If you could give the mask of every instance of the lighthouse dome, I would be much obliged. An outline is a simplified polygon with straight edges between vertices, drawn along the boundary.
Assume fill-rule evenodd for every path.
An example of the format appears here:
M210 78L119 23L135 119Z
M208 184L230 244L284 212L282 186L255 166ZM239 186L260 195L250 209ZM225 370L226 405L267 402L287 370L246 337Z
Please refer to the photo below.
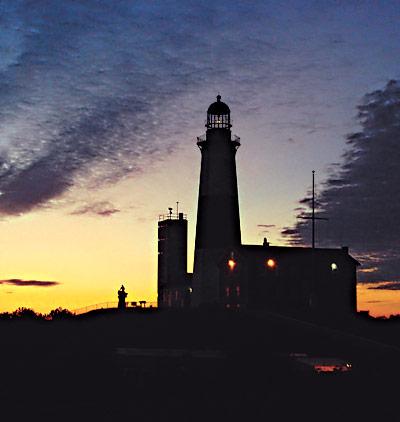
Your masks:
M227 104L221 101L221 97L219 94L217 97L217 101L211 104L208 109L207 114L221 115L226 114L230 114L230 109Z
M227 104L221 101L221 97L219 94L217 97L217 101L213 103L208 107L207 114L207 119L206 128L223 128L228 129L231 127L230 120L230 109Z

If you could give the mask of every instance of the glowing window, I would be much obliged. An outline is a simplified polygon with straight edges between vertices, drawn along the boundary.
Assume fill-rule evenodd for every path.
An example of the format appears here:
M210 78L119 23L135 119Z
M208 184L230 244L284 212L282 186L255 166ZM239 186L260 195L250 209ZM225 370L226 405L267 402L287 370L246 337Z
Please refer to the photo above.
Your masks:
M228 287L227 286L225 290L226 292L226 296L229 297L230 295L230 288Z
M331 269L332 271L336 271L338 268L337 264L335 263L331 263Z
M236 265L236 263L233 259L229 259L228 262L228 266L231 271L233 271Z
M273 259L271 258L266 261L267 268L268 267L270 269L275 269L276 267L276 261Z
M236 286L236 294L239 298L240 294L240 286Z

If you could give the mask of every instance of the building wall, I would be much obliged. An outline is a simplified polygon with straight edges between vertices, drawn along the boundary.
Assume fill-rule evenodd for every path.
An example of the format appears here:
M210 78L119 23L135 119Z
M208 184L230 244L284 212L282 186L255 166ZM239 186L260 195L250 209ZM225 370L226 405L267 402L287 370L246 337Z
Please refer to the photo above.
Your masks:
M221 302L222 306L232 308L267 309L285 313L306 312L323 313L327 315L348 315L356 312L355 294L356 284L356 261L351 258L345 250L339 249L323 249L272 247L245 247L235 254L235 266L232 270L228 264L231 254L227 253L220 263L220 280ZM269 258L276 264L272 268L266 264ZM336 265L337 269L332 270L332 264Z
M158 226L158 303L159 307L180 307L187 306L190 285L187 270L187 221L181 213L177 216L172 216L159 221Z

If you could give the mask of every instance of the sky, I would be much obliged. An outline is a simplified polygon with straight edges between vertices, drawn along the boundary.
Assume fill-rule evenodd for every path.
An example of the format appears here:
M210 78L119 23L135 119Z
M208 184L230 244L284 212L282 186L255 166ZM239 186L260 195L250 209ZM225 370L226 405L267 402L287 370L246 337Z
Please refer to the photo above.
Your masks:
M360 307L376 314L400 313L400 300L396 295L400 285L399 230L396 219L399 209L398 141L400 105L400 1L218 1L188 1L0 0L0 311L9 311L23 305L45 313L59 306L75 309L96 303L115 301L118 288L124 282L130 300L156 300L157 216L176 204L189 216L189 272L192 268L200 157L195 141L205 130L206 109L219 93L230 107L234 133L242 138L237 160L242 236L244 243L261 243L264 236L274 245L309 244L310 227L298 217L308 212L312 170L316 171L318 211L330 220L317 223L318 246L349 246L351 253L363 263L359 275Z

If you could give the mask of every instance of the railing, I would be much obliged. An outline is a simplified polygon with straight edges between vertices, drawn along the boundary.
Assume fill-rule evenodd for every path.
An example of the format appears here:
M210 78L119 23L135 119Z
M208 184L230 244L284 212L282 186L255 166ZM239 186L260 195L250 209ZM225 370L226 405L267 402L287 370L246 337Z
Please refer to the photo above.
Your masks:
M238 143L240 146L241 142L241 138L238 135L234 134L232 136L232 141Z
M187 214L181 213L174 213L170 212L172 213L164 214L159 215L159 221L168 220L180 220L179 215L182 214L183 218L181 219L186 220L187 218Z
M72 313L75 315L80 315L94 310L107 309L118 309L118 302L104 302L97 304L91 305L73 310ZM126 302L126 308L132 309L141 308L157 308L157 302L150 302L142 300L140 301L130 301Z
M206 134L203 134L195 138L197 139L195 140L197 144L202 143L206 141ZM238 135L234 134L232 134L231 141L236 143L240 145L241 143L241 139Z
M231 117L229 121L230 125L231 127L233 123L233 119ZM208 119L204 119L204 123L207 128L208 121L206 120Z

